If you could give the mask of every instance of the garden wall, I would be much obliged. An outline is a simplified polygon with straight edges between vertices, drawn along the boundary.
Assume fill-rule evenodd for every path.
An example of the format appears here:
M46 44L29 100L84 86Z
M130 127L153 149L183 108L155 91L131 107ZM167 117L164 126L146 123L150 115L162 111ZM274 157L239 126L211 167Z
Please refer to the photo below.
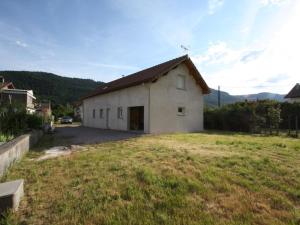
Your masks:
M9 167L12 164L16 161L20 159L25 153L27 153L32 146L37 143L40 138L43 134L43 131L39 130L35 130L37 131L33 131L30 133L22 135L16 138L11 141L4 144L0 146L0 177L2 176Z

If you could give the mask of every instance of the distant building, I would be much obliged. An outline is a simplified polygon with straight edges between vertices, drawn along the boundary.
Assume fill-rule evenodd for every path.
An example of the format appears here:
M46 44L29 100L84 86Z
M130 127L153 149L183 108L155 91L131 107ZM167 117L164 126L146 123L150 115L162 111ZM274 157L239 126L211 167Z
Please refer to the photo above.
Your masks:
M34 113L35 111L35 101L36 99L34 95L32 90L28 90L16 89L12 83L10 82L5 82L4 77L0 76L0 105L3 104L14 104L19 105L25 107L25 108L28 113Z
M0 90L9 89L15 89L15 88L12 82L5 82L4 77L0 76Z
M51 102L41 102L36 105L36 114L44 118L51 118L52 115Z
M189 57L185 55L124 77L102 85L98 87L95 91L82 99L83 119L83 125L89 127L122 130L138 130L145 133L184 132L191 132L203 130L203 110L204 106L203 95L210 92L209 88L199 72Z
M83 117L83 106L82 101L77 101L79 102L75 102L74 105L74 118L78 120L82 121Z
M288 100L287 101L291 103L295 102L299 102L300 104L300 85L298 82L292 89L284 98Z

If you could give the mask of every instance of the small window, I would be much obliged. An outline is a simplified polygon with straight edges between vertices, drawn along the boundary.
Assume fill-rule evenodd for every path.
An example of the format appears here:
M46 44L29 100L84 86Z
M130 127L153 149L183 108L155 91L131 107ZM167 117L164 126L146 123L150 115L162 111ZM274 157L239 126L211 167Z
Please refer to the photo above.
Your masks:
M182 116L185 115L185 107L178 107L177 112L177 114Z
M95 118L95 109L93 109L93 118Z
M177 78L177 89L183 89L184 91L185 87L185 76L183 75L178 75Z
M122 107L118 107L117 116L120 120L121 119L123 118L123 112Z
M103 117L103 109L100 109L99 112L99 116L101 120Z

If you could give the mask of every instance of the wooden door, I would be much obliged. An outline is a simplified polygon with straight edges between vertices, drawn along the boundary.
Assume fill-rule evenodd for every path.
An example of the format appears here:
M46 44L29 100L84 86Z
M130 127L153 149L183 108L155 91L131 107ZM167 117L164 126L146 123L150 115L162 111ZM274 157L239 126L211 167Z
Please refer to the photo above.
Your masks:
M130 107L129 113L130 111L129 125L129 129L132 130L144 130L144 107L142 106L138 106L140 107Z

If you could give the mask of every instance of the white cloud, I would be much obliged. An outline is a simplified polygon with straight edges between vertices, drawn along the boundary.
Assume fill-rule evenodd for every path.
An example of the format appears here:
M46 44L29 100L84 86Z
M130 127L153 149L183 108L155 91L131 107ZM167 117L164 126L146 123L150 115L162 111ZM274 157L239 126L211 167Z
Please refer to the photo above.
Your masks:
M299 67L300 37L300 32L298 28L298 24L300 20L300 1L289 14L291 15L282 22L283 26L276 31L270 33L268 41L260 44L247 45L250 47L236 49L230 46L225 42L219 42L210 45L205 53L200 55L194 55L193 59L202 71L210 86L215 89L219 84L225 90L233 94L247 94L265 91L282 93L286 93L292 88L295 83L299 82L299 75L300 71Z
M208 13L211 15L214 14L217 10L223 6L224 2L224 0L208 0L208 11L209 9Z
M238 62L245 62L253 60L260 56L263 52L264 51L263 49L255 48L248 48L234 49L228 46L229 45L225 42L220 41L216 43L210 43L208 49L205 53L200 55L196 55L192 57L195 62L199 64L206 65L226 65Z
M29 46L24 42L18 40L15 42L18 46L26 48L27 47Z
M270 5L281 5L286 4L290 2L290 0L260 0L260 3L265 6Z

